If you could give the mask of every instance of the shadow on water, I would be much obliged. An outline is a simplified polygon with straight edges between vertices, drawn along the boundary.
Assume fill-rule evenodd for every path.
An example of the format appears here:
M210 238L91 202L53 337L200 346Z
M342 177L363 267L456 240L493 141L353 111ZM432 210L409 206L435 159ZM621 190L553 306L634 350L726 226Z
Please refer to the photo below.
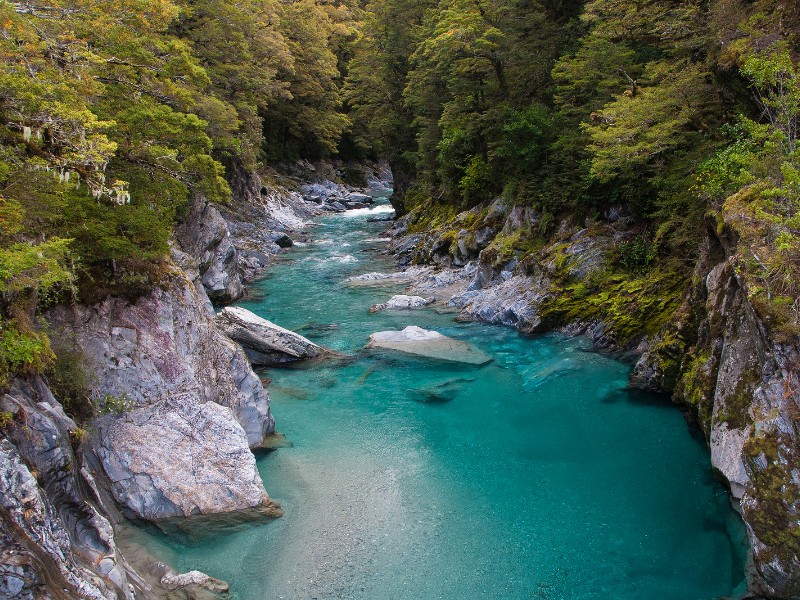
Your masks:
M602 402L607 404L622 403L628 403L634 405L658 408L672 411L676 410L676 407L667 394L658 394L632 388L623 388L612 391L602 398Z

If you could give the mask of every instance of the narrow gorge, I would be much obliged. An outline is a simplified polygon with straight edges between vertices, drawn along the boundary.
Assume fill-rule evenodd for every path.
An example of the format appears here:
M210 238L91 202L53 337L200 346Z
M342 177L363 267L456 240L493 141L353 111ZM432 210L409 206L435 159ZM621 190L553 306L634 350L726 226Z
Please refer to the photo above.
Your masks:
M0 3L0 599L208 600L442 598L800 600L800 5L792 0L269 0L26 0Z

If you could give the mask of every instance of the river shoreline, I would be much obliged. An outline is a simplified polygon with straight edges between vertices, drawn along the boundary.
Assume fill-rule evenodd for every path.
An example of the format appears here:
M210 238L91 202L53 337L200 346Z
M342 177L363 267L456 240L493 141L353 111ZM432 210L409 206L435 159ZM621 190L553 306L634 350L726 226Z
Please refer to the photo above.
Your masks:
M349 216L345 213L313 226L307 244L290 249L264 280L254 286L259 300L243 300L240 305L335 350L355 356L348 363L266 371L278 426L291 445L259 459L259 467L269 492L283 504L286 516L269 524L226 536L213 544L226 550L218 556L211 546L175 548L180 568L203 568L222 578L243 568L254 578L252 582L233 580L242 598L262 598L266 588L274 597L386 597L389 580L405 586L392 597L438 597L442 594L419 587L437 544L451 545L449 531L459 531L455 524L476 516L474 503L453 499L435 482L452 481L460 489L471 477L458 466L477 461L476 470L486 474L485 460L506 455L508 449L496 443L508 435L506 418L495 403L484 404L492 387L512 385L531 377L528 391L514 392L511 396L537 394L581 373L568 363L543 361L528 352L560 352L577 343L568 360L609 370L608 404L597 405L627 414L630 398L617 386L624 386L628 368L601 356L585 354L585 342L559 341L552 348L550 338L522 339L511 329L452 322L452 315L430 310L368 312L375 303L401 290L399 285L388 289L342 286L347 275L393 265L391 257L374 255L380 244L380 224L366 222L367 214ZM493 383L479 383L464 369L440 371L430 363L361 350L370 332L414 323L477 343L484 349L497 347L499 364L486 367ZM436 435L428 439L426 419L437 416L456 427L448 436L468 436L465 447L484 448L469 460L459 452L451 474L428 481L419 477L434 465L430 460L453 449ZM466 542L480 554L501 556L510 550L490 551L501 528ZM509 486L490 477L484 484L475 480L471 496L490 498ZM507 556L517 567L539 564L524 543ZM502 586L504 597L515 597L530 581L518 573ZM676 411L669 419L671 433L686 442L688 437ZM479 523L497 510L479 500L478 521L464 531L485 527ZM512 500L517 512L540 493L530 489ZM470 424L479 422L506 433L482 434ZM539 506L542 515L557 515L558 501ZM462 585L480 595L478 584L469 574ZM521 474L516 486L530 487L537 480ZM436 589L445 584L431 573L426 580ZM529 408L516 407L525 423L532 417ZM547 527L548 518L531 519L529 526ZM266 580L255 574L259 564L270 571ZM657 410L648 420L661 421L658 404L644 410ZM693 442L681 452L691 449L692 462L699 459ZM303 308L293 307L290 298L303 298ZM457 551L452 554L468 565L471 560ZM386 534L392 544L374 544ZM555 440L538 449L561 447ZM384 381L389 375L412 380ZM456 566L440 566L446 572L455 573ZM490 519L508 518L504 510ZM432 503L442 507L431 513L428 507ZM616 416L608 426L620 427ZM543 565L542 578L551 571Z

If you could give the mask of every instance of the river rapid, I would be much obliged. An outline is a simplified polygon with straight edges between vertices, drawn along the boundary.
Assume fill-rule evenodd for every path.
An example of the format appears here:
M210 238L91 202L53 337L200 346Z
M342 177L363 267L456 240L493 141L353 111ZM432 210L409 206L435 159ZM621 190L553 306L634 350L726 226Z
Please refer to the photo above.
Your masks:
M691 432L679 411L666 400L626 389L629 365L590 351L585 340L550 336L528 337L503 327L453 321L454 314L440 308L369 313L368 309L402 289L346 286L345 278L367 272L395 270L391 260L380 255L386 223L366 220L390 209L384 205L321 218L308 227L306 241L286 252L254 290L260 297L239 304L351 359L266 372L277 427L292 445L259 457L259 468L269 495L281 503L285 514L281 519L188 541L140 532L148 550L182 570L197 569L229 582L236 600L331 598L376 599L527 599L700 600L742 593L745 550L744 529L712 473L704 441ZM495 360L482 367L464 366L363 349L370 333L416 325L472 343Z

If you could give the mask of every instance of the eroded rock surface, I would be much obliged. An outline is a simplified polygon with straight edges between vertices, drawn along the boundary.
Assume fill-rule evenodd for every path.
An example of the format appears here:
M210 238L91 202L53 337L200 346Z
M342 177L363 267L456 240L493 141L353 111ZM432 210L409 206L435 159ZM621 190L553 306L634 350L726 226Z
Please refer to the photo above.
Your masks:
M271 505L257 470L254 456L248 447L246 434L229 409L213 402L197 404L197 398L190 394L183 396L175 394L162 404L130 411L123 418L107 415L96 420L92 446L109 482L113 496L129 517L155 521L173 518L243 511L262 507L267 511Z
M404 310L424 308L434 302L434 298L426 298L419 296L401 295L392 296L387 302L374 305L370 308L370 312L378 312L382 310Z
M239 261L238 252L232 241L227 224L216 207L202 196L196 196L182 222L176 229L176 237L184 251L194 257L198 261L199 274L208 296L213 301L223 303L235 301L243 295L244 288L238 265Z
M181 272L175 272L167 285L133 302L113 297L93 306L56 307L48 315L54 329L62 339L73 339L97 375L97 395L116 398L116 406L131 409L115 415L114 410L99 419L90 443L114 496L126 513L154 520L179 515L204 514L250 508L262 500L263 491L248 447L258 447L275 430L267 394L242 350L214 325L201 294ZM202 456L202 460L191 460L193 455ZM217 480L219 488L209 485Z
M10 390L0 400L0 410L13 416L3 427L4 437L0 439L0 598L132 598L126 567L117 550L111 525L97 507L99 502L93 491L93 482L80 467L80 457L74 453L70 442L78 428L65 414L42 380L34 379L30 382L15 379Z

